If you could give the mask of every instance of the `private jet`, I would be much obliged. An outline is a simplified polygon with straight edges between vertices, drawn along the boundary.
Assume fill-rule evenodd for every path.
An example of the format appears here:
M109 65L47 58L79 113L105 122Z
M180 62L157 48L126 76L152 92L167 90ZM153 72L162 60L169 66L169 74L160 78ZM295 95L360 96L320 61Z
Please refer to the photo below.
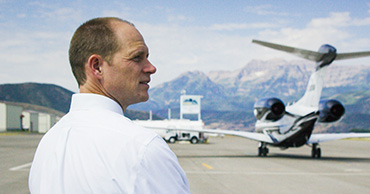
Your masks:
M312 147L312 158L321 158L321 150L318 143L334 140L349 138L357 138L370 137L370 133L336 133L332 134L328 133L322 134L318 134L312 133L317 122L326 123L335 122L341 119L345 112L345 108L339 101L332 99L321 99L321 94L323 87L323 79L331 63L335 60L339 60L370 56L370 52L337 53L336 48L327 44L322 45L317 52L303 49L256 40L252 40L253 43L293 54L308 60L316 62L316 68L310 77L306 90L302 98L294 103L285 105L280 99L275 97L259 99L254 105L254 114L257 120L255 127L255 132L251 132L214 129L180 129L183 130L219 134L225 134L243 137L259 142L258 152L258 156L266 156L269 152L268 146L279 147L282 149L307 145Z

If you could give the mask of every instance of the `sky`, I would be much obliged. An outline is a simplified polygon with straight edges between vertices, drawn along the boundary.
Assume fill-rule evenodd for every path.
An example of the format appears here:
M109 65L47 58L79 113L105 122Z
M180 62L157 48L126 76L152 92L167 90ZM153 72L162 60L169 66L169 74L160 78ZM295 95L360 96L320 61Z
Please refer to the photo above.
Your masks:
M128 1L124 0L115 1L59 0L34 1L30 0L0 0L0 60L1 58L0 84L32 82L56 84L74 92L78 92L78 86L71 72L68 57L69 42L74 32L83 22L96 17L115 16L132 22L142 34L149 49L150 55L149 59L157 68L157 72L152 76L151 87L171 80L188 71L201 71L205 73L212 71L233 71L241 68L252 60L268 60L276 58L281 58L287 60L298 60L296 57L251 43L253 39L261 40L316 51L323 44L330 44L336 47L338 52L370 51L370 1L320 0L305 1L271 0L182 0L145 0ZM361 64L370 65L370 57L366 58L336 62L346 65L352 65Z

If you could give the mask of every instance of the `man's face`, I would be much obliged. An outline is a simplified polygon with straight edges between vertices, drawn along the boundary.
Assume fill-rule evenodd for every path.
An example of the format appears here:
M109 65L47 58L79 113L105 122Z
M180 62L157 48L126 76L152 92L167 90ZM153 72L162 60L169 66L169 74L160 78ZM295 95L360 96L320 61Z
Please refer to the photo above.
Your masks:
M155 73L156 69L149 61L148 58L149 52L142 36L133 26L122 22L115 22L114 24L117 38L122 43L120 50L111 57L111 65L107 63L103 65L103 77L102 82L103 86L108 93L124 107L140 102L146 101L149 97L148 93L150 78L151 74Z

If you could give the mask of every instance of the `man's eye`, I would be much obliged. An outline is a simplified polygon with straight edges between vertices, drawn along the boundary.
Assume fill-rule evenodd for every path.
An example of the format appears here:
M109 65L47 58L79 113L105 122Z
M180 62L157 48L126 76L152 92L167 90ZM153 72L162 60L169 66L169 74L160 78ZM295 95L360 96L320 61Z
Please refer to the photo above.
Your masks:
M136 62L140 62L142 58L139 54L138 56L135 56L132 60Z

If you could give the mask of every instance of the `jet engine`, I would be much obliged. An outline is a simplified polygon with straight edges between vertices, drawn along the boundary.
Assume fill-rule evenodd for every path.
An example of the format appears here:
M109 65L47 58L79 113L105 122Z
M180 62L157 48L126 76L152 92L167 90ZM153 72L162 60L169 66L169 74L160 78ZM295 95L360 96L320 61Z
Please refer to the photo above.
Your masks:
M263 99L259 99L254 105L254 114L257 119L257 120L261 120L276 121L280 119L284 116L285 112L285 106L283 102L280 99L276 98L261 98Z
M333 122L338 120L343 116L345 112L345 108L344 107L339 101L331 99L332 100L321 100L319 104L319 117L318 121L321 122L327 123L328 122Z

